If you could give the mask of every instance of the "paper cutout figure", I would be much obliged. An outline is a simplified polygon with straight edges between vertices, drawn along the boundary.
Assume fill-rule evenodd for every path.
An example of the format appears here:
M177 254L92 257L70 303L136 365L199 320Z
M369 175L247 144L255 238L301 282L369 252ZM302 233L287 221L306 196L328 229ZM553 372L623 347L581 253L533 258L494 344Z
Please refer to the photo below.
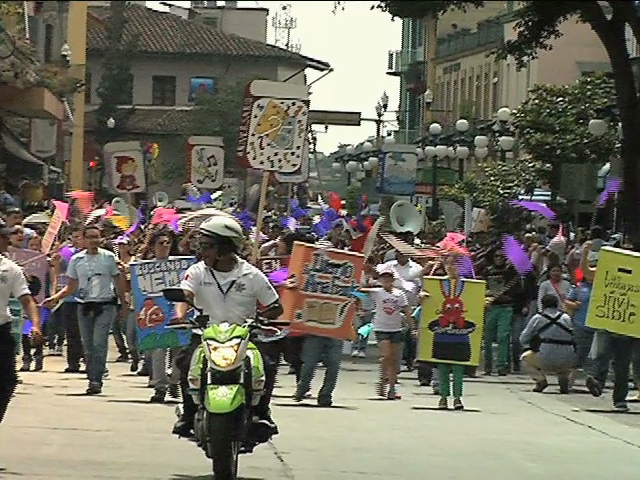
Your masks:
M115 168L116 172L121 176L117 184L116 189L120 191L131 192L140 188L137 181L136 173L138 169L138 163L134 157L127 155L120 155L116 154L114 157L116 163Z

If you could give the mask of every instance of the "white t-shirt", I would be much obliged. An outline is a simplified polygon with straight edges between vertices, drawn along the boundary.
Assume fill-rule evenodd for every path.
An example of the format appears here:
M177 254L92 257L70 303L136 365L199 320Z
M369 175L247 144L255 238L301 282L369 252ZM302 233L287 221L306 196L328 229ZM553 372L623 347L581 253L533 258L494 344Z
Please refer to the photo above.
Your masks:
M272 305L279 299L278 294L265 275L255 267L244 260L238 258L238 264L231 272L223 272L215 271L201 261L188 268L180 288L194 293L194 304L203 310L205 314L210 316L210 324L217 324L225 322L237 324L243 324L247 319L255 317L258 303L265 307Z
M19 298L25 295L29 295L30 291L22 268L12 261L3 256L0 256L0 325L12 322L12 318L9 311L8 303L11 296Z
M408 304L405 293L401 290L394 287L390 293L382 288L376 288L370 291L370 296L375 304L375 308L373 320L373 325L374 331L389 332L396 332L402 330L402 325L404 316L403 311Z
M410 260L404 265L400 265L397 260L392 260L384 263L382 268L389 267L395 271L399 279L395 283L395 287L402 289L405 293L408 301L410 305L417 305L418 301L418 293L420 292L422 285L422 274L423 268L417 263ZM403 281L414 285L413 289L411 290L404 288Z

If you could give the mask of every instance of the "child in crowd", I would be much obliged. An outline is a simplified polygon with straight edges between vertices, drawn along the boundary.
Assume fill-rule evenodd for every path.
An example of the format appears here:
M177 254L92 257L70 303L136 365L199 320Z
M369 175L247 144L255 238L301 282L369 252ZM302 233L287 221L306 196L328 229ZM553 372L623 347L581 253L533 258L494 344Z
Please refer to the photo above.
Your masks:
M396 275L395 269L379 266L378 271L380 287L363 287L359 291L369 293L374 304L373 327L382 357L380 379L377 390L378 395L391 400L401 398L397 390L397 382L398 366L404 338L403 333L403 323L406 322L415 336L417 332L406 297L403 291L393 286Z

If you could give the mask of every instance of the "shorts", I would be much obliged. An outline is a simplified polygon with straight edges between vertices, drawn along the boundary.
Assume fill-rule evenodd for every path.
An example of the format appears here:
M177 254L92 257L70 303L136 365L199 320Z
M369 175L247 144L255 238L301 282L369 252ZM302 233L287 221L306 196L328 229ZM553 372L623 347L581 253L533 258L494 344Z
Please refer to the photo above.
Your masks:
M378 342L386 340L390 341L392 343L403 343L404 339L404 335L402 331L389 332L385 331L375 331L376 338Z

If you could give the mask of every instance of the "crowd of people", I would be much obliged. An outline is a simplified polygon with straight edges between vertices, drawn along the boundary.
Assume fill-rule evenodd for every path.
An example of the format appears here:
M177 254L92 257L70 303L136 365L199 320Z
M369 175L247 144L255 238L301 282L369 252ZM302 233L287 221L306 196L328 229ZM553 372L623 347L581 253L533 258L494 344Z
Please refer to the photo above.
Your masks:
M283 313L276 289L297 287L293 281L274 288L266 274L250 263L255 241L261 257L291 255L296 241L361 252L375 217L344 218L344 212L325 204L316 219L295 200L287 211L269 211L259 233L255 226L255 214L239 206L200 222L152 222L142 207L136 228L123 232L105 216L90 216L74 210L58 234L57 242L48 255L49 269L43 286L46 298L38 307L33 300L33 285L5 255L0 263L0 298L20 300L23 318L30 321L31 331L19 330L22 362L20 373L45 369L46 355L66 355L66 373L88 376L87 396L101 394L108 372L109 339L112 335L118 350L117 362L129 362L131 371L146 379L154 391L149 402L163 403L167 396L184 399L184 412L173 431L182 437L192 434L195 404L188 393L187 368L196 343L180 348L140 351L136 337L137 314L131 296L131 262L150 259L163 260L179 255L193 256L200 261L189 269L181 287L198 305L214 308L221 316L212 315L212 321L240 322L258 312L268 318L276 318ZM630 364L636 381L640 383L640 339L588 328L585 323L600 248L607 243L620 246L620 239L595 226L590 232L563 233L560 225L551 223L546 230L534 229L519 236L533 267L524 276L515 269L497 239L484 234L463 239L464 249L441 248L440 257L414 257L378 238L368 254L358 293L354 295L357 313L351 356L357 359L370 356L370 344L377 343L380 356L380 376L375 393L390 400L401 399L397 376L402 364L440 397L438 408L449 409L449 397L453 396L453 409L463 409L463 378L477 376L476 367L416 361L421 302L431 294L423 288L423 276L470 277L487 281L482 364L484 374L503 376L525 370L535 382L534 391L541 392L548 387L547 374L557 374L560 393L570 393L579 371L586 373L586 386L593 396L601 395L613 362L613 407L626 411ZM323 383L316 400L320 406L332 406L343 353L343 340L315 335L291 334L285 338L259 347L264 358L267 379L258 417L277 432L269 410L270 395L282 356L295 376L297 387L292 394L297 403L308 399L315 370L321 361L326 368ZM20 209L5 210L0 228L0 253L12 248L39 250L48 224L26 224ZM13 374L16 353L10 315L2 313L0 327L0 422L18 380ZM394 232L403 245L438 248L447 232ZM245 278L252 296L236 294L230 289L238 278ZM212 274L214 281L204 290L202 277ZM462 256L471 260L472 269L462 268Z

